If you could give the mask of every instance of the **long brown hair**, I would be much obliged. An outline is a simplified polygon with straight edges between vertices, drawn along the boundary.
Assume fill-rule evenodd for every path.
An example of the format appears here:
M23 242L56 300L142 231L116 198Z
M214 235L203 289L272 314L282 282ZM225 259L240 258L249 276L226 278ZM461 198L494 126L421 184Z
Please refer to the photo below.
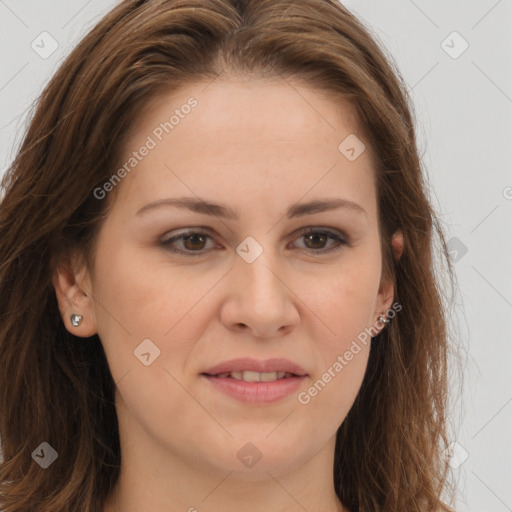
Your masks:
M4 460L0 467L0 508L5 512L91 512L100 511L119 474L120 450L113 382L99 337L95 335L84 341L66 331L58 309L52 279L60 261L76 250L91 264L97 232L108 211L108 201L98 199L92 192L110 179L118 165L131 127L149 100L197 80L212 79L224 73L293 79L345 98L355 105L365 138L374 152L384 277L391 279L402 310L372 342L367 372L355 403L337 433L333 482L339 499L353 511L419 512L451 510L441 498L448 486L448 460L442 455L447 440L447 358L449 339L441 279L433 266L436 233L439 237L439 255L447 265L453 286L453 272L440 223L429 200L417 146L411 101L399 71L368 29L335 0L127 0L120 3L89 32L66 59L42 93L15 159L2 180L5 195L0 207L0 433ZM59 453L51 469L44 470L32 459L32 452L46 441ZM400 261L394 261L390 236L399 228L404 234L404 250Z

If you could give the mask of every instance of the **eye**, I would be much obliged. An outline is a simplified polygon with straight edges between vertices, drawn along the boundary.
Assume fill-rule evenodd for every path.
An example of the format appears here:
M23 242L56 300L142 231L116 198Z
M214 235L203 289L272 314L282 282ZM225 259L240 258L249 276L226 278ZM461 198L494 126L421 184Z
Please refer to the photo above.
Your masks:
M168 251L186 256L200 256L205 254L215 247L212 246L213 239L208 233L198 230L190 230L176 235L164 240L160 240L160 245ZM343 234L323 228L314 228L308 227L300 231L297 240L303 239L305 247L298 248L312 254L324 254L340 250L349 243L345 238ZM328 245L330 239L332 243ZM210 242L210 246L208 248L208 242Z
M348 242L339 233L321 228L304 228L299 234L299 240L303 239L306 247L303 249L310 253L319 253L324 254L342 249L344 245L348 245ZM326 245L330 239L335 242L326 248Z
M191 231L186 232L161 241L160 244L167 250L176 253L194 256L202 255L206 252L205 249L206 243L208 239L212 240L210 235L201 231ZM177 248L173 245L178 242L181 247Z

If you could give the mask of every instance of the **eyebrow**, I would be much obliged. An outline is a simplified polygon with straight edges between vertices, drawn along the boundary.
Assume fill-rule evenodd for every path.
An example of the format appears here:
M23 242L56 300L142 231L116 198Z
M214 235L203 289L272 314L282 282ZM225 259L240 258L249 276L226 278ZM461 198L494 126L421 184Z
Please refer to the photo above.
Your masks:
M230 220L238 221L240 217L237 211L228 206L201 199L186 197L179 198L169 198L152 202L142 207L136 214L139 215L151 210L163 207L173 207L184 208L197 213L209 215ZM366 210L358 204L350 200L339 198L330 198L332 199L314 200L306 203L294 204L287 209L285 216L290 219L341 208L349 210L364 215L368 217Z

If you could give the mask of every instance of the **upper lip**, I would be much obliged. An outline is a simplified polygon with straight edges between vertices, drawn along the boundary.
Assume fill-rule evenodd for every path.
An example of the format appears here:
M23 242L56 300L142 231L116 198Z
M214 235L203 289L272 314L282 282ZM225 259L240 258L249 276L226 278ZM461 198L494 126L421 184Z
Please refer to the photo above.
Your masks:
M286 359L278 358L263 360L258 360L250 358L238 358L223 362L208 369L203 372L204 374L215 375L230 372L252 371L262 373L283 372L291 373L298 376L303 376L308 374L301 366Z

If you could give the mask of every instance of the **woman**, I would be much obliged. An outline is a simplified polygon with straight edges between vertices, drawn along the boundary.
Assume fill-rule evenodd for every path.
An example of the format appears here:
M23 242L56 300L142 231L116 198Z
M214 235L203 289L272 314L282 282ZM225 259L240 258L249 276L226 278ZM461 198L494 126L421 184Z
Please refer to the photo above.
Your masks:
M0 471L2 511L91 511L261 511L450 511L444 501L448 463L442 452L448 442L445 428L447 331L439 280L431 265L434 227L442 243L441 256L448 258L443 233L427 197L406 90L398 73L365 28L343 6L332 0L160 0L120 2L78 45L45 88L18 154L4 179L5 195L0 207L1 395L0 433L4 458Z

